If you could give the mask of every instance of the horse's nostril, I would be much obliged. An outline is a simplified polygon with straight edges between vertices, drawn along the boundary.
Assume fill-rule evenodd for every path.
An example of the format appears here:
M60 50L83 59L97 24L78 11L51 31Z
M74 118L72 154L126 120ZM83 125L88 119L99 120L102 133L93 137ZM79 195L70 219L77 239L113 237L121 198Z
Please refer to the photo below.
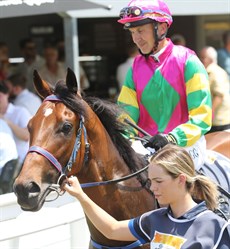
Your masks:
M40 187L34 182L30 182L25 185L26 184L15 184L14 187L14 191L17 196L20 196L26 198L30 197L31 198L38 196L40 193Z
M39 195L40 191L40 187L34 182L30 182L27 186L29 197L37 197L35 196Z

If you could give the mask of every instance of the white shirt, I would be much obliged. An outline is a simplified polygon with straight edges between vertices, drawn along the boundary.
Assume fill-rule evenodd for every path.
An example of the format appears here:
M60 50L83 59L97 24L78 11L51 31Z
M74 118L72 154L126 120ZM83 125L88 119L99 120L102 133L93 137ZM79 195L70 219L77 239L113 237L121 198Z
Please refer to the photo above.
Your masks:
M51 71L50 72L45 64L39 71L39 73L42 79L46 81L50 84L54 86L57 82L57 81L62 80L66 80L66 71L63 64L59 62L58 63L58 69L56 73L54 75Z
M29 121L32 116L30 114L25 108L20 106L16 106L11 103L10 102L4 115L4 117L10 120L15 124L22 128L26 128ZM21 163L23 162L29 148L29 141L25 141L20 139L14 135L14 140L15 140L18 153L19 157L19 162Z
M120 90L125 81L126 75L129 69L131 68L135 57L132 57L128 58L125 62L120 64L119 66L118 64L116 75L116 77Z
M37 55L33 63L32 64L28 64L25 62L22 63L18 65L15 71L17 72L15 73L19 73L25 76L26 77L26 81L27 87L30 91L35 92L35 89L33 83L33 74L34 70L35 70L39 71L44 64L45 62L43 58L41 56Z
M4 165L9 161L18 158L18 155L15 142L13 136L13 134L10 128L7 124L3 119L0 119L0 175Z
M13 104L17 106L20 106L24 107L29 111L32 116L36 113L42 102L40 98L35 94L31 92L27 89L25 89L14 99Z

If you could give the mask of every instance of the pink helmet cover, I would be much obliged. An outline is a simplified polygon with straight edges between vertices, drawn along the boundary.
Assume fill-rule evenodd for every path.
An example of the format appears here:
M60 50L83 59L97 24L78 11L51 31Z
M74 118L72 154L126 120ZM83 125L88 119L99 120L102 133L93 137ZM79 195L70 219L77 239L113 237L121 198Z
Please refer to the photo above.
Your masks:
M167 5L161 0L131 0L128 5L127 8L137 7L141 9L142 13L142 14L138 16L133 16L125 15L117 22L124 24L128 22L133 22L143 20L148 18L154 20L158 22L167 22L169 27L173 22L171 13Z

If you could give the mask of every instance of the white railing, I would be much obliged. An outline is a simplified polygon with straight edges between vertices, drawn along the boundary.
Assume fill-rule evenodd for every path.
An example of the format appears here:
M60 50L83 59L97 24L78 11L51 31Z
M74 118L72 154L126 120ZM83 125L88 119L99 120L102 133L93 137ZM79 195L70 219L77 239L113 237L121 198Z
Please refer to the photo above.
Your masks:
M88 248L89 240L89 233L84 214L82 209L78 201L67 194L52 202L46 203L40 211L36 212L23 212L20 208L16 201L16 196L12 193L8 194L0 195L0 248L5 249L84 249Z

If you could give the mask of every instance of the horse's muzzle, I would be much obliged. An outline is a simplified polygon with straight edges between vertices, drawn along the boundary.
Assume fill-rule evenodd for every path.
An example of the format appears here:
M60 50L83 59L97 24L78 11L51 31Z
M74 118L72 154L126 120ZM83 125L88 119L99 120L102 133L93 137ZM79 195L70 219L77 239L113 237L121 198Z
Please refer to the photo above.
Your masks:
M44 202L45 198L41 193L41 190L39 186L34 182L33 181L25 183L18 183L16 178L16 180L13 186L13 190L17 197L17 201L23 210L28 211L38 211L42 206Z

